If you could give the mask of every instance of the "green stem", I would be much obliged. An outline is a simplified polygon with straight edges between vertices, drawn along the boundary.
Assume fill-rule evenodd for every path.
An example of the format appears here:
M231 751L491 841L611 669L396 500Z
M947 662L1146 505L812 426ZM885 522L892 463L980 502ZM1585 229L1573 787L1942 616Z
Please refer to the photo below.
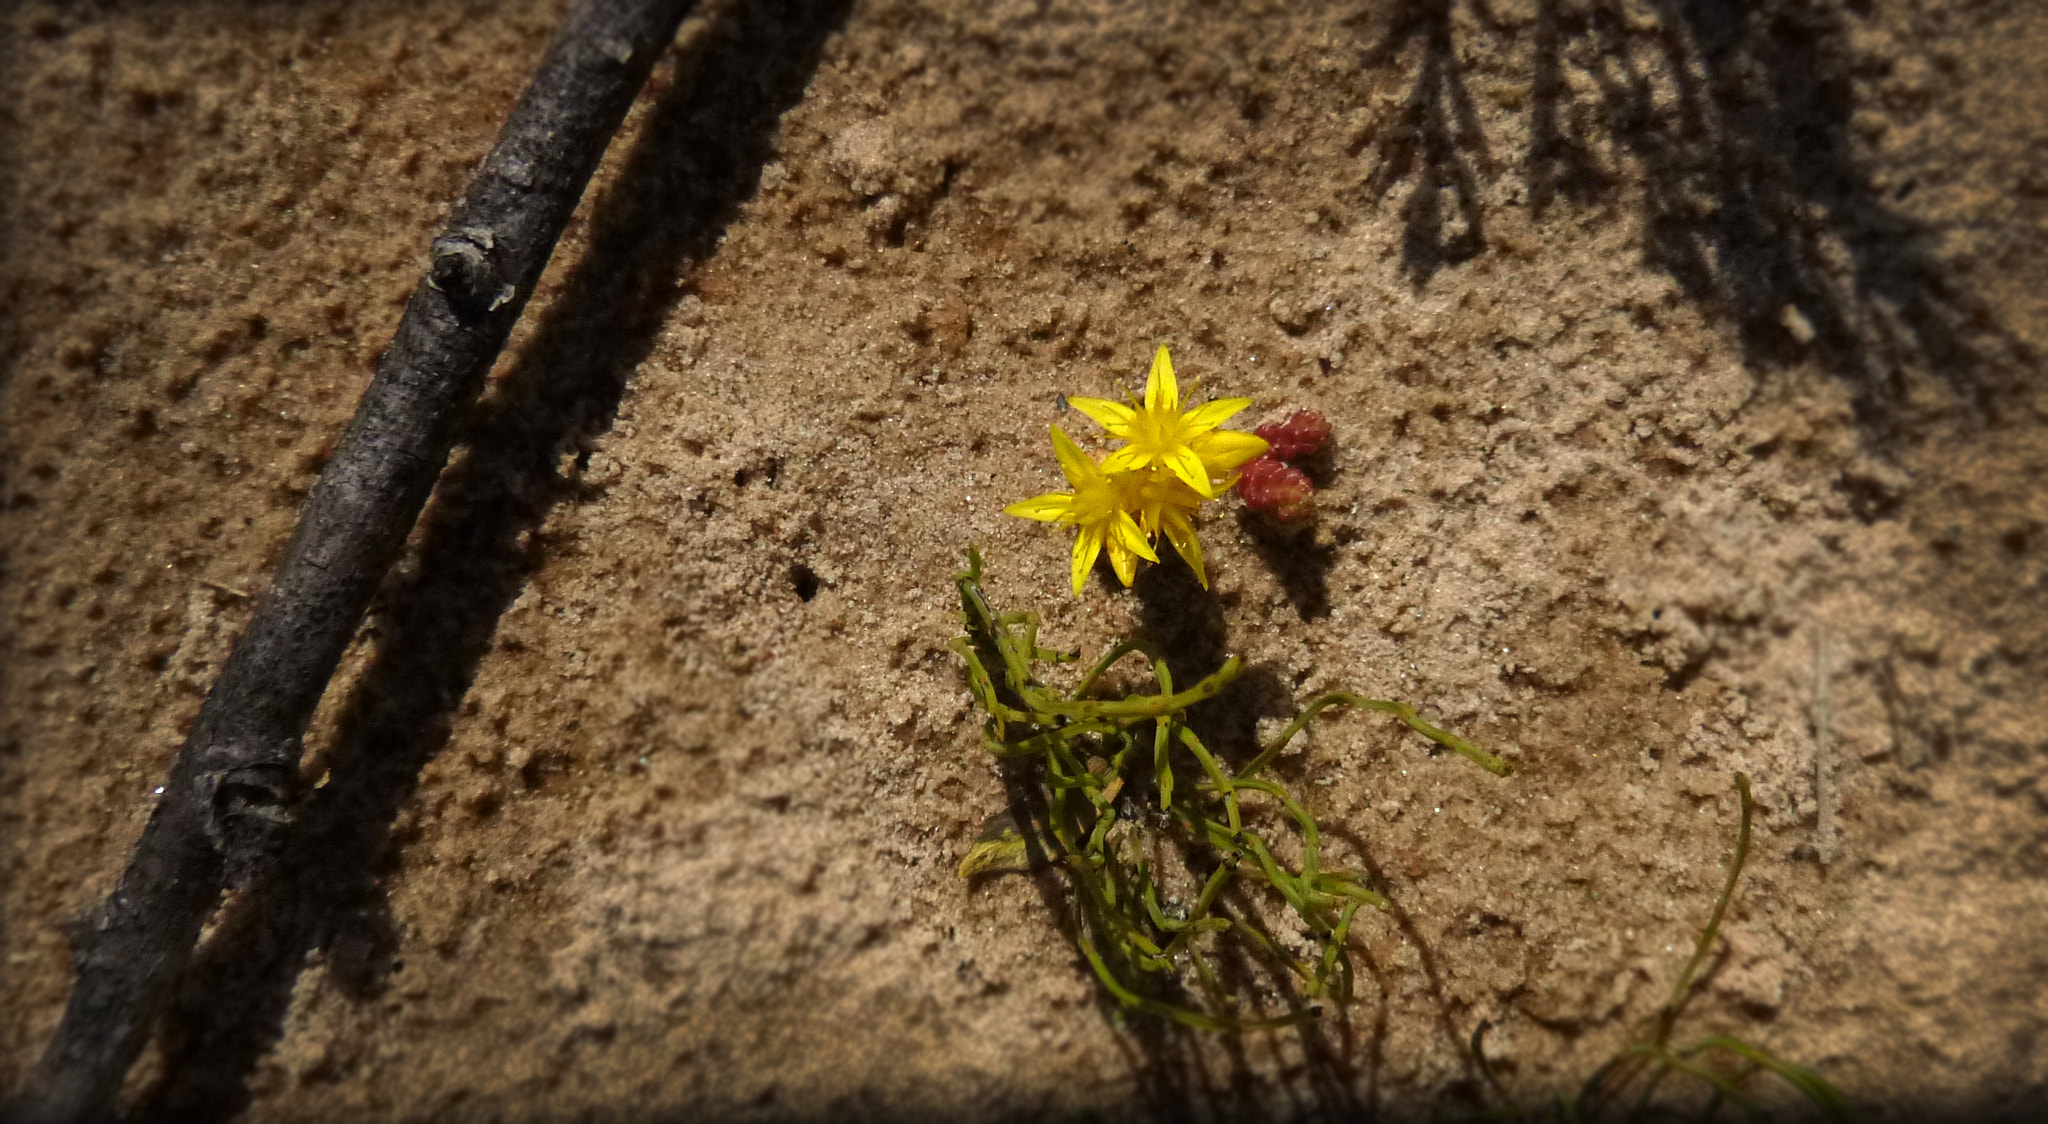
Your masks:
M1155 718L1181 711L1216 696L1235 679L1242 669L1242 657L1231 656L1219 670L1183 692L1157 696L1140 696L1119 700L1096 700L1070 701L1059 698L1043 688L1033 687L1022 693L1033 710L1052 715L1086 718Z
M1433 741L1465 757L1494 775L1506 777L1514 771L1511 764L1482 750L1458 736L1422 720L1411 705L1393 700L1372 699L1347 691L1332 691L1312 700L1281 734L1239 773L1240 777L1247 777L1264 768L1315 715L1331 706L1348 705L1390 714Z
M1749 780L1744 774L1736 774L1736 784L1740 801L1740 819L1737 843L1724 886L1691 958L1677 979L1663 1009L1655 1041L1657 1045L1662 1046L1690 994L1697 972L1710 953L1738 883L1750 846L1754 804Z
M1081 682L1073 691L1071 701L1083 701L1100 676L1123 657L1134 652L1143 654L1156 666L1160 662L1150 645L1140 640L1134 638L1121 641L1114 646L1086 673ZM1164 689L1170 694L1170 688Z

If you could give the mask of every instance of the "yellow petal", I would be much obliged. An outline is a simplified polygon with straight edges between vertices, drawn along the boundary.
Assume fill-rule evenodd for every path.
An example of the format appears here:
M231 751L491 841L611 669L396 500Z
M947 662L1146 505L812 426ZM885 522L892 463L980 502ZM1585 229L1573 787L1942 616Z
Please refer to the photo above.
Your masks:
M1203 588L1208 588L1201 545L1191 524L1186 517L1178 512L1169 512L1164 516L1165 531L1176 550L1191 568Z
M1175 504L1191 510L1199 506L1204 499L1163 467L1153 466L1137 472L1122 474L1118 479L1128 482L1129 498L1123 506L1138 514L1140 525L1148 535L1158 533L1161 509Z
M1175 476L1205 498L1215 498L1220 493L1212 492L1208 471L1198 456L1185 445L1172 447L1160 459Z
M1071 397L1066 400L1072 407L1098 423L1113 436L1128 439L1128 431L1135 412L1131 407L1105 399L1089 397Z
M1161 473L1161 484L1158 501L1162 508L1179 508L1183 516L1196 511L1205 500L1215 498L1221 494L1212 481L1212 494L1207 496L1189 487L1177 477L1167 473Z
M1144 452L1135 445L1126 445L1111 453L1102 464L1101 471L1106 475L1134 472L1144 467L1146 463Z
M1128 588L1134 581L1136 566L1136 559L1117 538L1112 537L1106 544L1112 566L1122 584Z
M1098 527L1081 527L1074 544L1071 575L1074 595L1079 597L1084 587L1086 578L1101 553L1104 541L1102 528Z
M1221 476L1266 452L1271 447L1265 440L1253 434L1224 430L1214 430L1191 440L1190 446L1213 476Z
M1177 383L1168 348L1162 344L1155 354L1148 377L1145 404L1146 410L1156 412L1177 412L1179 399Z
M1095 480L1102 474L1092 460L1056 426L1051 426L1051 435L1057 458L1066 477L1077 489Z
M1213 400L1188 412L1185 416L1183 423L1186 432L1200 433L1215 429L1219 425L1251 405L1251 398L1229 398Z
M1047 493L1036 497L1014 503L1002 509L1006 514L1044 522L1057 522L1071 518L1073 495L1069 493Z
M1159 561L1152 545L1128 511L1119 511L1117 520L1110 529L1112 550L1120 544L1124 550L1135 556L1155 563Z

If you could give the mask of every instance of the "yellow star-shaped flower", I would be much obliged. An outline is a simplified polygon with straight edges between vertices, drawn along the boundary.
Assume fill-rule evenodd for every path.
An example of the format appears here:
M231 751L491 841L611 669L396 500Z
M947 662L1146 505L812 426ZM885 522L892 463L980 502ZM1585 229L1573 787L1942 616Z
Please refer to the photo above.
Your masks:
M1217 399L1183 413L1180 407L1180 395L1168 348L1162 344L1155 353L1142 405L1126 405L1099 398L1075 397L1067 401L1127 444L1105 459L1101 471L1110 474L1161 466L1205 499L1217 499L1229 488L1229 472L1267 450L1268 444L1256 435L1218 429L1219 425L1250 405L1250 398Z
M1068 493L1048 493L1007 506L1004 513L1038 521L1075 526L1078 532L1073 548L1071 577L1074 594L1080 596L1087 575L1105 548L1115 572L1126 587L1134 581L1137 558L1157 563L1157 556L1132 514L1125 484L1109 475L1071 441L1056 425L1050 431L1061 469L1074 489Z

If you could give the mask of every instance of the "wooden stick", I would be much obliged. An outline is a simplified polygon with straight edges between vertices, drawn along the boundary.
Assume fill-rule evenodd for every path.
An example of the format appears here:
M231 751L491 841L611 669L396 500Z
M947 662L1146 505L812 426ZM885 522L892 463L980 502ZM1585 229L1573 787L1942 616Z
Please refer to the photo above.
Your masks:
M281 851L306 726L375 591L414 525L450 453L456 416L479 392L605 149L690 5L689 0L578 0L431 252L431 261L351 422L303 509L285 558L201 709L118 887L79 924L73 937L76 980L61 1022L10 1119L95 1121L111 1115L125 1075L148 1038L223 890L250 886Z

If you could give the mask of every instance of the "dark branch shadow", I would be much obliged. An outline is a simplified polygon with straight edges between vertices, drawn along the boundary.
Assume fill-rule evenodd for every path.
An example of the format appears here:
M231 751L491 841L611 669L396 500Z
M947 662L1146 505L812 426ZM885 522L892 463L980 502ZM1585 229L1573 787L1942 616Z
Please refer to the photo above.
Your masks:
M1695 298L1738 324L1746 358L1754 366L1784 365L1810 347L1825 367L1854 388L1858 417L1868 428L1890 435L1907 394L1906 366L1932 373L1986 421L1996 421L2001 398L2019 385L2014 341L1937 256L1938 230L1894 211L1855 152L1849 127L1854 107L1841 14L1820 8L1752 13L1734 0L1668 0L1660 6L1668 32L1658 43L1685 82L1677 121L1661 122L1634 91L1601 87L1608 100L1645 125L1616 129L1651 174L1649 261L1670 273ZM1717 205L1704 210L1691 201L1703 195ZM1694 66L1705 76L1697 85L1688 80Z
M1367 53L1366 66L1379 68L1396 62L1412 42L1420 42L1420 58L1415 81L1397 119L1377 137L1379 161L1368 181L1368 192L1383 200L1395 185L1413 176L1416 182L1403 204L1402 265L1417 286L1446 266L1460 263L1481 254L1486 246L1478 167L1488 160L1486 142L1474 105L1458 69L1451 23L1455 0L1404 0L1385 37Z
M1351 1086L1361 1107L1359 1118L1376 1112L1382 1097L1381 1077L1384 1068L1393 992L1389 975L1362 942L1354 938L1349 949L1360 980L1370 979L1377 999L1363 1049L1363 1058L1349 1063L1356 1067L1359 1077ZM1348 1018L1345 1027L1347 1044L1353 1043L1354 1032ZM1347 1057L1357 1059L1358 1049L1354 1045L1347 1053ZM1363 1093L1357 1093L1358 1080L1363 1080Z
M1542 0L1535 15L1530 138L1526 175L1532 210L1541 215L1558 199L1580 206L1591 204L1616 188L1618 181L1611 171L1602 167L1593 150L1595 140L1583 114L1573 103L1563 68L1563 52L1566 35L1584 35L1587 21L1560 11L1557 0Z
M1171 670L1177 687L1194 682L1221 669L1229 654L1225 613L1215 594L1197 581L1191 569L1175 554L1168 552L1158 565L1142 567L1132 588L1140 606L1139 633L1154 645Z
M424 519L417 565L388 582L373 617L378 654L347 702L329 762L329 782L309 795L275 875L229 907L183 983L165 1034L165 1069L141 1112L152 1119L227 1118L249 1104L248 1074L279 1037L296 979L310 952L323 949L335 980L347 994L373 996L396 970L397 937L379 877L395 863L392 824L417 787L420 768L445 745L454 712L492 643L498 620L541 560L533 535L555 504L578 495L578 485L557 475L558 458L609 426L631 372L646 357L691 265L706 258L759 179L776 123L809 83L827 37L845 22L848 0L768 0L732 6L702 41L697 57L677 59L677 83L659 98L617 181L595 204L590 247L530 348L478 409Z
M1894 210L1895 193L1882 188L1854 145L1849 17L1834 6L1721 0L1657 0L1653 24L1630 20L1612 0L1540 0L1526 25L1505 26L1476 0L1467 0L1486 34L1515 38L1527 30L1533 50L1529 148L1523 163L1528 204L1539 216L1562 204L1584 207L1624 202L1631 171L1640 174L1647 263L1673 277L1687 298L1736 327L1748 367L1765 372L1809 358L1851 388L1857 419L1868 437L1895 441L1908 427L1912 379L1932 376L1977 420L1993 425L2035 373L2036 355L2004 328L1938 255L1940 229ZM1416 283L1486 250L1479 180L1492 162L1459 67L1452 17L1459 0L1406 0L1383 37L1365 53L1367 66L1399 65L1411 43L1421 44L1409 96L1393 122L1374 139L1378 160L1368 190L1383 199L1402 181L1416 183L1402 207L1404 266Z

